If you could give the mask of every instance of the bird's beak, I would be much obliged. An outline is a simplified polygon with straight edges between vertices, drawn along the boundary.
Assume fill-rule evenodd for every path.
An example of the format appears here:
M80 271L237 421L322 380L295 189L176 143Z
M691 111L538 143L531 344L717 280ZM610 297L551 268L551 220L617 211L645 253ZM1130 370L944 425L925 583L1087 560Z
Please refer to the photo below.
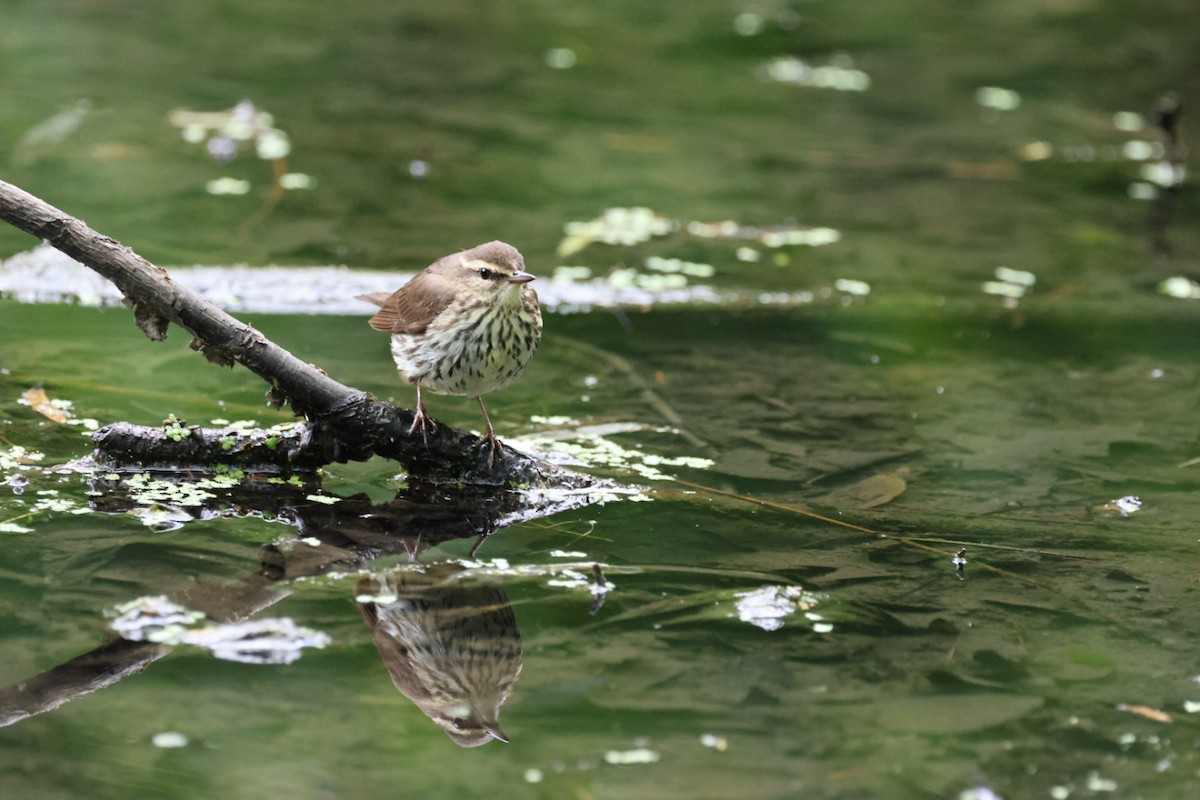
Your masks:
M535 276L527 272L518 270L508 277L507 282L515 284L522 284L530 282L534 280Z
M491 734L495 739L507 744L509 740L507 736L499 726L498 723L485 723L483 726L485 730Z

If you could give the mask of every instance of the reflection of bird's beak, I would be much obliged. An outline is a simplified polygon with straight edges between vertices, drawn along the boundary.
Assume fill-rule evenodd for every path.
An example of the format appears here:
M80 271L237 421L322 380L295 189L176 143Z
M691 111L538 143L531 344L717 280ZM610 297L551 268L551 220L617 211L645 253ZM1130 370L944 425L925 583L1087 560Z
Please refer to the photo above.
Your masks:
M485 730L491 734L496 739L504 743L508 743L509 741L508 737L499 726L498 723L485 723L483 726Z
M520 284L527 283L534 280L535 276L527 272L518 270L506 279L509 283Z

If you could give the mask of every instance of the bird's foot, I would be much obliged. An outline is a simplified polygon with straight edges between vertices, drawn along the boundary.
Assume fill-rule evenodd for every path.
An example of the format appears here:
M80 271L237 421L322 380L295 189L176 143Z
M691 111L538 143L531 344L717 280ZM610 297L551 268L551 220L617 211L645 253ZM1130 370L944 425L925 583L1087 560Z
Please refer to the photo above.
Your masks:
M481 438L479 446L488 448L488 455L487 462L489 469L493 466L497 454L502 453L502 445L495 433L481 395L476 397L485 422L485 432Z
M414 415L412 424L409 430L409 436L415 433L419 430L424 444L428 447L428 432L437 429L437 425L426 413L422 405L418 405Z
M487 450L487 464L490 469L494 464L496 457L503 451L503 446L499 438L495 435L494 431L489 428L487 432L480 438L478 447Z

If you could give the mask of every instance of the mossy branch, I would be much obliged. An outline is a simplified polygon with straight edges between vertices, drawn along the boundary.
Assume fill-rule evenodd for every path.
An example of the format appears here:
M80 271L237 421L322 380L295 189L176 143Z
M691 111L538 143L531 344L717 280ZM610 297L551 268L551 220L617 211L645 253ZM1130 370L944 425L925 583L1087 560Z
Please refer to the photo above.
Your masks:
M331 379L321 369L298 358L189 289L174 282L167 271L147 261L125 245L95 231L85 223L9 183L0 181L0 219L46 242L108 279L119 288L134 313L135 323L150 340L162 340L173 323L192 335L192 347L216 364L230 366L238 362L268 382L270 402L278 407L287 402L306 422L290 448L262 451L261 466L280 470L309 469L334 461L365 460L375 453L398 461L413 479L435 483L467 483L581 488L592 483L589 477L553 466L507 447L489 463L488 452L474 435L440 424L427 438L409 434L413 412L384 403L364 392ZM121 424L101 429L94 438L97 459L112 468L140 466L177 466L194 468L224 463L225 450L210 446L225 434L203 430L183 439L161 435L161 429Z

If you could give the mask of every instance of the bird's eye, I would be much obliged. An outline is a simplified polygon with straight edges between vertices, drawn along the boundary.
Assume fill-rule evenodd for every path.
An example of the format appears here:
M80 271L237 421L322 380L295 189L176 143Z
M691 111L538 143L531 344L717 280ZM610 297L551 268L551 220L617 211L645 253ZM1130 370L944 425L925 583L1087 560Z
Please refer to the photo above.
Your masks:
M452 720L452 724L455 729L462 730L465 726L465 721L461 718L455 718ZM487 270L481 270L482 272Z
M482 268L479 270L479 274L482 279L487 280L491 279L493 275L493 271L487 268Z

